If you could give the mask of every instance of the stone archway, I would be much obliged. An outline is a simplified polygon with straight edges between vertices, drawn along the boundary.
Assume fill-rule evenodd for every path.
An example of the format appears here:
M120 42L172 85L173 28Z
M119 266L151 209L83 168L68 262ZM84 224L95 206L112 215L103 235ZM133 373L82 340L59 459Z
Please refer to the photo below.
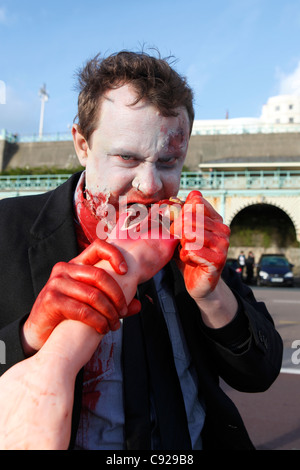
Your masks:
M237 197L237 195L228 196L226 197L224 218L227 225L231 225L232 221L237 214L247 207L257 204L268 204L282 210L289 217L293 224L296 232L296 237L299 243L300 241L300 196L298 195L265 195L260 194L251 196L250 195Z
M260 246L267 248L271 246L284 248L282 247L297 246L297 227L292 217L282 208L276 205L263 202L258 202L241 206L239 211L232 217L230 224L232 232L231 239L233 245Z

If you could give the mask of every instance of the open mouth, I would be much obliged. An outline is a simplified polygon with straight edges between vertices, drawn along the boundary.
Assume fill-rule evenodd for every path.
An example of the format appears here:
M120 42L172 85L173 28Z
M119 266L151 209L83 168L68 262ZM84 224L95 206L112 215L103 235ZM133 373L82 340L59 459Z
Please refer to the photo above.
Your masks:
M151 210L151 204L143 205L145 204L135 203L129 203L131 204L127 204L127 208L125 212L126 212L127 216L125 220L124 221L123 228L126 229L136 227L136 231L140 231L140 227L141 223L148 219L150 210Z
M161 227L169 231L170 225L179 214L183 203L179 198L170 198L155 203L143 204L134 202L127 204L126 215L122 228L125 229L134 229L139 232L143 228L144 230L151 227Z

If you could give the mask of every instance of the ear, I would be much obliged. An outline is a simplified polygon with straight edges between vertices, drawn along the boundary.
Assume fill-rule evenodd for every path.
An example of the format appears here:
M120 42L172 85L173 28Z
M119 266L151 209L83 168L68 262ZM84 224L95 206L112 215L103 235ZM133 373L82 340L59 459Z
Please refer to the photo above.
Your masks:
M87 162L88 154L88 144L86 140L82 134L81 133L80 128L77 124L73 124L72 129L72 133L75 150L81 165L85 167Z

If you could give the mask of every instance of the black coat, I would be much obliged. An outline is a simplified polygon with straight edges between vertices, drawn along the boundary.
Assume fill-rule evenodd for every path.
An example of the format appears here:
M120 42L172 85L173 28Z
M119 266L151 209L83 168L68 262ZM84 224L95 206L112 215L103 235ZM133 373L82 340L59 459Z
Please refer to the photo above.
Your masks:
M252 445L239 414L235 407L219 386L219 377L223 378L229 385L240 391L249 392L263 392L273 383L280 370L282 357L282 341L264 304L256 301L251 290L243 284L233 270L224 269L223 278L238 298L250 331L251 339L248 347L241 354L233 353L225 344L236 335L237 321L227 326L220 338L220 332L213 332L202 324L197 306L187 293L182 278L175 265L171 262L175 297L187 343L197 371L201 393L205 400L206 408L206 419L203 434L204 447L222 449L253 449ZM68 261L79 254L74 226L73 196L79 175L77 174L55 190L41 195L5 199L0 202L0 258L1 262L0 281L1 294L0 301L0 339L6 343L6 364L0 364L1 375L10 367L25 358L20 341L19 333L21 324L29 313L38 294L49 278L53 265L60 261ZM75 437L81 402L80 393L81 385L79 377L75 394L73 437Z

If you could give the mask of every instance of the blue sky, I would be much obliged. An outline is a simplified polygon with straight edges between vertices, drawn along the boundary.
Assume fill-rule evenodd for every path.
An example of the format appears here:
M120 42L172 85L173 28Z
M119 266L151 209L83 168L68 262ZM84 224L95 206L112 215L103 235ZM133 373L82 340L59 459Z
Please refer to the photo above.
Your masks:
M5 104L0 99L0 129L4 128L10 132L22 134L38 133L40 110L39 88L45 83L50 96L45 108L44 133L67 132L76 113L75 71L88 59L100 52L106 55L122 49L139 50L142 44L146 47L157 47L163 56L174 55L177 59L176 70L187 77L195 93L196 119L224 119L227 109L230 117L259 117L262 106L270 96L283 93L300 93L300 4L299 0L131 0L92 1L88 0L0 0L0 83L3 91L5 84Z

